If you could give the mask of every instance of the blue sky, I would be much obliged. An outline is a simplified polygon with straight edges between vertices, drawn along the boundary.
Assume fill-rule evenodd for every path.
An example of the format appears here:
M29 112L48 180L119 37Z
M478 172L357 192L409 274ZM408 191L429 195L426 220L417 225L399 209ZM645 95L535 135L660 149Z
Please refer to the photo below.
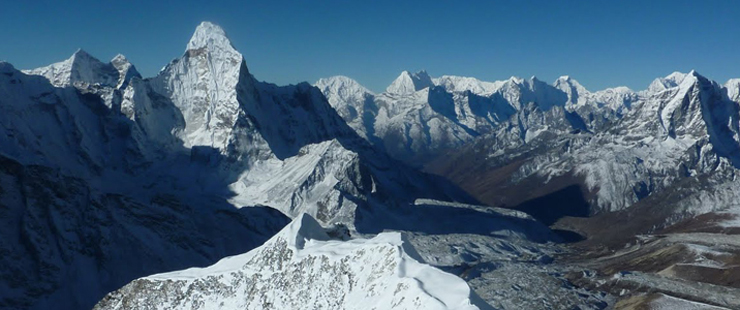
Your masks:
M19 68L33 68L66 59L79 47L102 60L108 60L118 53L126 55L145 76L152 76L172 59L181 56L194 29L200 21L209 20L222 26L228 33L235 47L244 55L251 72L259 79L279 84L297 83L334 75L347 75L376 91L382 91L403 70L417 71L425 68L433 77L445 74L471 76L486 80L497 80L515 76L527 78L533 75L550 83L561 75L570 75L592 90L622 85L638 90L645 89L652 79L677 71L687 72L692 69L721 83L732 77L740 77L740 1L725 0L661 1L379 1L125 1L4 1L0 21L0 60L9 61Z

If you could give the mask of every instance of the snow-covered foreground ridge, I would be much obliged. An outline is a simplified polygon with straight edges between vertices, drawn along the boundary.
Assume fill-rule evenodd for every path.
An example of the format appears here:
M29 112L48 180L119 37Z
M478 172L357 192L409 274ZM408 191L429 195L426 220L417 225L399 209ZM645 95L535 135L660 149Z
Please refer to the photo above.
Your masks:
M479 299L462 279L420 262L421 258L401 233L382 233L371 239L354 239L346 241L332 239L316 220L306 214L301 214L290 224L262 246L244 254L226 258L207 268L195 268L141 278L110 294L97 305L94 309L455 309L466 310L491 308Z

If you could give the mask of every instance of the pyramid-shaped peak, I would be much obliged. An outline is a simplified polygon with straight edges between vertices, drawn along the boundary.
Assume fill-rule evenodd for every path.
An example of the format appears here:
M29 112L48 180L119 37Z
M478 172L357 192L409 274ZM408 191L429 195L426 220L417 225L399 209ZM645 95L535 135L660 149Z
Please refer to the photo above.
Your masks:
M703 76L699 73L694 70L692 70L688 73L687 73L679 85L679 86L685 84L689 85L694 84L698 82L703 83L712 83L712 81Z
M79 48L73 53L72 57L92 57L91 55L81 48Z
M428 87L433 87L434 84L431 78L425 70L414 73L410 73L409 71L403 71L386 90L387 93L400 94L410 94Z
M692 69L687 75L688 76L690 76L703 79L708 79L702 75L695 70Z
M112 58L111 63L127 63L129 62L127 58L123 55L122 54L118 54Z
M227 49L233 49L231 42L223 29L219 26L207 21L203 21L196 29L187 46L187 50L191 50L205 48L214 49L212 48Z
M84 50L80 48L78 48L65 62L69 63L71 65L75 63L79 63L80 61L85 62L93 61L97 62L101 62L98 59L88 53Z
M59 63L68 66L74 70L80 70L81 68L96 67L101 67L106 65L97 58L91 55L84 50L80 48L75 51L70 58L63 62Z

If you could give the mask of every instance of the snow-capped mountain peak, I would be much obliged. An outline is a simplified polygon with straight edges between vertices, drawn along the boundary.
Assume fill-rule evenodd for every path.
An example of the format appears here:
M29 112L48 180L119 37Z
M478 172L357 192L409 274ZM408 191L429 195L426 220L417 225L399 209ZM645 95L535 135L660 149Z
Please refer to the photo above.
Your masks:
M118 55L109 63L105 63L92 56L82 49L78 49L66 60L43 67L29 70L22 70L25 74L45 76L55 87L75 86L81 88L85 88L89 85L100 85L118 88L125 87L129 79L134 76L141 76L123 55Z
M155 91L170 98L176 107L180 109L185 120L186 126L181 138L187 147L198 145L211 146L217 148L225 147L238 113L237 88L239 84L248 92L252 92L253 82L244 62L243 57L233 46L222 28L210 22L202 22L196 29L187 45L186 53L179 59L173 61L166 67L152 81Z
M524 79L516 76L511 76L507 81L508 83L515 84L522 84L524 83Z
M735 78L737 79L731 79L726 82L724 86L727 90L727 94L729 99L736 102L740 102L740 79Z
M111 62L128 62L128 60L125 56L125 55L118 53L120 54L118 54L112 58Z
M127 85L130 79L135 76L137 77L141 77L139 73L133 65L129 61L123 54L118 54L109 62L119 73L117 88L124 89Z
M584 87L576 80L566 75L558 78L553 84L554 87L562 91L568 95L568 104L572 104L576 105L580 103L582 104L586 102L582 97L590 93L590 92Z
M220 49L236 51L235 50L225 31L220 26L204 20L196 29L193 35L187 45L187 50L195 50L205 48L212 50Z
M415 73L411 73L408 71L403 71L386 90L386 93L401 95L407 95L426 88L435 86L431 78L426 71L423 70Z
M78 48L73 54L67 61L73 61L79 59L91 59L89 58L95 59L94 57L81 48Z
M557 88L558 88L562 90L564 89L560 86L574 87L578 89L580 91L587 91L585 87L581 85L578 81L570 76L566 75L560 77L552 84Z
M444 75L440 77L433 79L435 85L444 87L448 92L460 92L469 91L477 95L485 96L489 96L498 90L506 82L502 81L489 82L470 77L448 75Z
M653 93L661 92L661 91L675 87L676 87L682 83L686 76L696 74L693 69L689 74L676 71L663 78L658 78L653 81L648 88L648 92Z
M366 95L374 95L374 93L359 83L355 80L345 76L340 75L327 78L321 78L313 85L318 87L327 98L330 104L337 110L339 102L353 102L362 103Z
M344 76L339 75L326 78L321 78L313 85L321 89L329 91L333 93L353 94L358 93L364 93L373 94L373 92L368 89L355 80L351 78Z

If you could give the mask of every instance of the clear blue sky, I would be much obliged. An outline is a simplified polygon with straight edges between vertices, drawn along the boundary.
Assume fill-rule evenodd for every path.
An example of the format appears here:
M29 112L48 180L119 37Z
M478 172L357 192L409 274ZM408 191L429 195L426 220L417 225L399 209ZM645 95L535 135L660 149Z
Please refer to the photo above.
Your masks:
M20 1L3 1L0 22L0 57L20 68L33 68L66 59L79 47L102 60L108 60L118 53L126 55L145 76L153 76L161 67L182 54L192 32L200 21L208 20L221 25L228 33L234 45L244 56L251 71L258 79L281 84L296 83L339 74L351 77L375 91L383 90L403 70L427 70L433 77L445 74L472 76L485 80L505 79L511 76L529 77L533 75L550 83L560 75L571 75L592 91L621 84L636 90L645 89L652 79L677 71L696 71L723 84L728 78L740 76L740 1L730 0L656 1L495 1L319 1L93 1Z

